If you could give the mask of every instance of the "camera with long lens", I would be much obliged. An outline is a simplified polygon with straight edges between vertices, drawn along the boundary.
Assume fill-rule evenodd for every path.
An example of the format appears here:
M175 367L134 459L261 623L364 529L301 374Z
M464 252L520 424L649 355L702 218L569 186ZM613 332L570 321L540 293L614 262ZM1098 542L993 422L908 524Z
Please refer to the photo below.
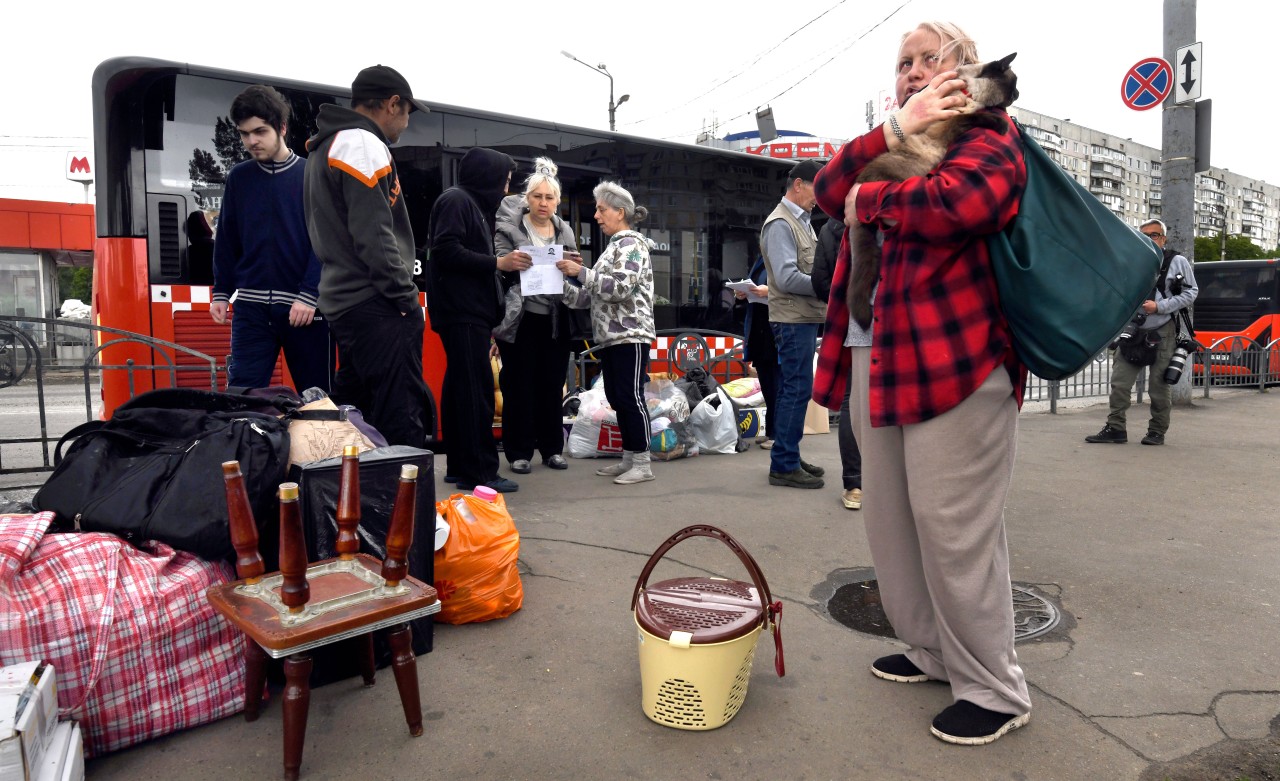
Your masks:
M1124 327L1114 340L1110 343L1109 348L1114 350L1120 345L1126 342L1134 337L1141 326L1147 318L1147 314L1143 312L1138 312Z
M1164 382L1169 385L1174 385L1179 381L1193 345L1190 340L1185 338L1179 340L1175 350L1163 376Z

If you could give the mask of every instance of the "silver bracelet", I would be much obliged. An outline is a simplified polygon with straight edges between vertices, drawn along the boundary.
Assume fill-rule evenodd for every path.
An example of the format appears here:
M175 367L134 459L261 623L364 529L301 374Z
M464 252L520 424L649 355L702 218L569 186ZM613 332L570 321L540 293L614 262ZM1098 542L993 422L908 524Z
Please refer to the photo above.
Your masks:
M906 142L906 137L897 120L895 114L891 114L889 117L889 124L894 134L900 142Z

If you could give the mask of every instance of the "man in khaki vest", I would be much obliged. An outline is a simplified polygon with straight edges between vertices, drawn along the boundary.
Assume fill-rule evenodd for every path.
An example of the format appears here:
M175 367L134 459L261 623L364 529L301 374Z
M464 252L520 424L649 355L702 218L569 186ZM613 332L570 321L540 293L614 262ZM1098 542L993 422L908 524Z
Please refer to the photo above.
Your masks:
M810 214L816 203L813 181L822 165L808 159L795 165L788 174L786 191L780 203L767 218L761 232L760 245L765 262L769 292L769 318L777 349L779 366L776 405L769 410L767 426L774 443L771 452L769 479L771 485L815 489L823 487L823 468L804 462L800 457L799 447L813 382L813 361L819 329L825 318L826 303L815 295L811 277L817 240L810 223Z

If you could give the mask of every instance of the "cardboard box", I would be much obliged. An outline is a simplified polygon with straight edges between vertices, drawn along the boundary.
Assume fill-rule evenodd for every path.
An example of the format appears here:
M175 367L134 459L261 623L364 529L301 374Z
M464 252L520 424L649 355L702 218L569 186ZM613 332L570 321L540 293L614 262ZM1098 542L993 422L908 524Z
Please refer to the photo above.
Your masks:
M57 705L53 666L37 661L30 661L0 668L0 781L36 781L41 763L52 739L57 719Z
M83 741L78 722L66 721L57 724L50 744L40 766L37 781L84 781L84 764Z
M766 430L765 418L766 414L766 409L762 407L745 407L736 410L739 436L745 438L760 436L765 434Z

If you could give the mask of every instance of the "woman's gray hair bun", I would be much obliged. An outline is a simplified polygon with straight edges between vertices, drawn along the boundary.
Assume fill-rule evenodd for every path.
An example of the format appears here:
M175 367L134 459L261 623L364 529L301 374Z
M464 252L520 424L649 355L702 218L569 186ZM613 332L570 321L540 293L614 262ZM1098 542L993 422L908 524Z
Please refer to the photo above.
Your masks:
M616 182L602 181L593 190L594 198L612 208L622 209L624 213L624 219L628 226L633 226L647 218L649 211L646 207L636 205L632 196L626 189Z

